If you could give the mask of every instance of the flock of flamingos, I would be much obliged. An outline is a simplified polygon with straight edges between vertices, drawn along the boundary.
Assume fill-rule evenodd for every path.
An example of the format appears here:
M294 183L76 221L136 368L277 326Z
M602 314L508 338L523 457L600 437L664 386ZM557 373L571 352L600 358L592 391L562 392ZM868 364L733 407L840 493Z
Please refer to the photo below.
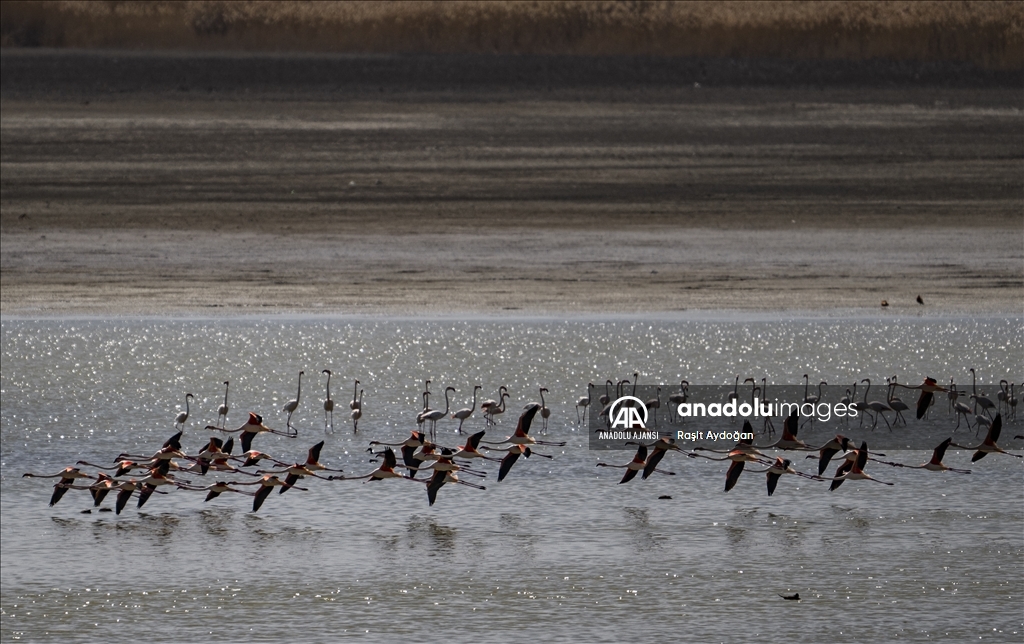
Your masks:
M475 461L498 461L498 483L504 480L520 457L552 459L553 455L536 452L537 446L563 447L565 442L538 440L529 433L535 417L539 415L545 430L551 413L543 397L548 389L540 388L541 403L529 402L520 415L514 432L500 441L485 441L486 430L469 435L462 446L446 447L436 443L436 422L446 418L459 421L458 434L477 407L478 386L474 387L472 407L451 411L449 393L456 389L446 386L444 411L430 408L430 381L426 380L422 408L416 415L417 427L407 439L392 443L368 442L378 467L365 475L347 476L320 463L323 440L309 448L305 460L289 463L252 448L253 439L265 433L294 437L298 435L291 421L301 399L301 383L304 372L300 372L298 393L281 410L287 414L286 430L268 428L260 415L250 412L245 423L236 429L226 429L229 381L225 381L224 403L218 409L218 425L206 425L208 430L238 435L243 451L233 455L234 436L224 439L213 436L195 455L185 454L181 441L193 394L186 394L186 409L174 419L179 430L151 455L120 454L107 466L80 461L76 464L114 472L89 474L72 465L53 475L26 473L24 477L57 478L49 505L57 504L68 490L89 490L95 507L102 512L112 510L100 506L111 491L116 497L114 511L119 515L134 495L139 509L155 494L167 494L169 490L205 491L207 503L225 493L253 496L252 512L257 512L276 487L280 495L291 489L307 490L297 484L304 479L335 481L401 479L425 485L429 504L435 503L440 488L451 483L482 490L487 488L466 478L483 479L487 472L470 466ZM910 408L893 395L896 387L919 391L916 407L918 420L935 404L936 394L945 393L949 402L948 411L959 419L974 417L977 432L983 425L988 431L980 444L971 446L954 443L951 436L938 445L927 463L915 465L882 460L886 455L869 450L866 441L857 446L840 434L819 447L810 445L797 438L801 421L796 410L784 420L781 438L772 443L758 446L748 438L725 450L698 447L688 452L666 435L649 444L635 443L637 450L631 461L620 465L598 462L597 466L625 469L619 484L656 474L675 475L658 467L665 456L674 451L695 458L729 462L724 490L728 492L736 485L747 463L765 467L752 471L766 474L768 496L772 496L783 474L829 483L834 491L846 480L867 480L893 486L864 472L870 460L894 467L967 474L970 470L949 467L942 461L949 446L975 451L972 463L992 453L1024 458L998 446L1004 414L1011 420L1016 414L1015 386L1002 380L996 401L973 390L973 408L958 400L961 395L952 380L948 388L927 377L919 386L901 385L891 378L886 402L850 401L875 420L886 411L899 412ZM578 424L585 419L588 409L601 407L603 417L613 401L609 380L604 395L594 399L592 383L576 404ZM507 409L508 389L502 385L496 399L482 401L480 408L488 427ZM770 449L798 453L817 459L817 474L798 471L790 458L768 456L762 451ZM363 393L356 379L348 412L355 432L363 412ZM325 432L333 430L334 402L330 394L331 372L326 369ZM195 484L185 476L205 476L211 472L243 476L206 485ZM687 382L682 381L679 393L669 397L670 404L686 398ZM829 465L838 456L840 464L832 477L824 476ZM805 375L805 401L818 401L808 389ZM656 411L660 405L660 396L646 404ZM754 434L749 422L745 422L744 433ZM619 381L616 391L630 381ZM393 448L399 448L401 465ZM430 422L429 433L421 428Z

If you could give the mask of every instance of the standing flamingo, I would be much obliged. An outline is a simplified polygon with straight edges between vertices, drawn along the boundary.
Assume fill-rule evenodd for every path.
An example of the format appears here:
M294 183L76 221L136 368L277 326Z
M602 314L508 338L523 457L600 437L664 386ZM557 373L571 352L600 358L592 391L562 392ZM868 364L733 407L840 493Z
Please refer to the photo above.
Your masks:
M360 388L357 403L358 403L357 407L353 408L350 414L353 424L354 432L358 432L358 422L361 418L363 413L362 406L362 400L364 391Z
M334 402L331 397L330 392L330 382L332 373L329 369L324 369L321 374L327 374L326 389L326 397L323 404L323 408L325 412L325 432L328 432L328 417L329 419L330 428L333 432L333 416Z
M446 407L444 411L436 410L431 410L423 414L422 415L425 421L431 421L431 436L436 438L436 425L437 421L443 419L449 414L450 408L449 392L456 392L454 387L448 386L445 390Z
M361 401L357 397L358 390L359 380L355 380L354 383L353 398L349 405L351 410L357 409L361 407ZM428 385L430 381L426 381Z
M547 388L541 387L539 390L541 401L541 406L540 413L542 420L542 431L546 432L548 425L548 420L551 413L550 409L546 405L544 393L549 391Z
M462 427L465 420L469 418L475 410L477 399L477 391L483 388L481 385L475 385L473 392L473 402L471 408L464 408L452 413L452 418L460 421L457 433L462 434Z
M225 389L224 402L218 407L218 422L220 427L224 427L226 423L226 417L229 411L228 400L228 395L229 381L224 381Z
M593 383L588 383L587 396L579 398L576 404L576 408L578 419L578 425L585 421L587 412L591 404L592 390L594 387ZM580 410L581 406L583 409L582 417L581 419Z
M301 394L301 379L305 372L300 370L298 377L298 389L296 398L287 402L283 407L283 411L287 412L288 416L286 423L287 429L292 430L294 429L291 424L291 419L293 414L299 405Z
M979 395L976 386L976 376L974 368L969 369L972 375L972 398L975 400L974 413L977 414L977 407L980 405L989 416L991 419L991 410L995 408L996 406L991 400L983 394Z
M194 397L192 393L187 393L185 397L186 405L186 409L184 412L180 412L176 417L175 422L176 425L181 426L178 428L183 429L184 424L187 420L189 416L190 412L190 408L189 401Z

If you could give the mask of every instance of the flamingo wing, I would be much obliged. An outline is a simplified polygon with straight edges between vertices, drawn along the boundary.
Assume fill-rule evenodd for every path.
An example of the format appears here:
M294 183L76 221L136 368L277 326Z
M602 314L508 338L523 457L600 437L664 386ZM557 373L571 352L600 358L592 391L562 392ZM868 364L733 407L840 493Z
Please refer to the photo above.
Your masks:
M270 494L273 486L267 485L262 485L260 489L255 495L253 505L253 513L259 510L263 503Z
M519 451L510 451L502 460L500 464L499 471L498 482L501 482L507 475L516 461L517 461L520 455Z
M325 443L324 441L320 441L320 442L314 445L309 449L307 459L307 463L317 463L319 460L321 451Z
M932 403L934 396L933 392L925 390L922 390L917 401L916 410L916 416L918 420L922 419L928 408Z
M115 512L118 516L126 505L128 501L132 495L133 490L123 490L119 492L116 499Z
M172 436L164 442L162 447L166 448L170 447L177 450L181 450L182 446L180 442L183 432L178 432Z
M643 470L642 479L646 480L655 470L657 466L664 457L668 450L655 450L647 461Z
M252 441L257 434L254 432L243 431L240 435L241 444L243 452L247 452L251 451L251 447Z
M727 478L725 486L725 492L730 491L736 484L745 466L745 461L733 461L731 464L727 473Z

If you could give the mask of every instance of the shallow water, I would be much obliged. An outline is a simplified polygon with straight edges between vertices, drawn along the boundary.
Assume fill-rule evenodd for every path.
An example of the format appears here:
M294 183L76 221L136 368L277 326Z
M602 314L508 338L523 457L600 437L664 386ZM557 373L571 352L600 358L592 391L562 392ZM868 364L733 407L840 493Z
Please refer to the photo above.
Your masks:
M123 639L142 632L221 641L334 640L348 635L388 641L404 635L482 642L534 637L562 641L618 641L641 634L647 640L873 641L893 638L1020 641L1024 628L1024 472L1021 459L993 454L971 466L968 452L949 450L945 463L974 469L970 476L874 466L869 471L894 487L853 480L831 494L821 482L784 476L774 497L766 497L762 475L746 473L732 492L723 494L724 464L669 455L663 466L678 473L618 486L619 471L593 467L598 460L624 464L630 454L588 451L573 405L590 382L640 373L640 382L730 383L736 373L796 385L803 374L837 383L897 374L908 383L924 374L970 386L969 367L978 369L979 388L993 397L1000 378L1021 382L1024 359L1021 318L958 319L692 318L653 319L394 320L334 318L204 319L5 319L2 324L2 558L2 638L33 641ZM419 483L308 481L308 490L273 495L255 515L246 496L203 503L200 494L181 491L152 498L141 512L81 514L91 505L85 492L70 491L57 507L47 508L51 481L20 478L25 471L52 473L77 460L106 461L122 450L153 452L171 433L186 390L196 395L183 441L190 454L199 451L230 379L229 427L241 425L244 410L259 411L271 427L285 426L281 405L294 397L298 370L305 370L296 439L260 435L253 446L286 460L300 460L311 443L326 439L321 461L356 475L374 469L364 450L368 440L402 440L413 427L424 379L432 378L433 406L446 385L456 386L452 409L469 405L474 383L490 398L505 383L513 395L494 435L511 432L518 410L546 385L552 416L546 439L569 441L565 448L542 448L556 459L522 459L500 485L489 463L486 492L448 485L431 508ZM363 383L365 413L355 436L346 414L355 377ZM322 407L325 368L331 369L336 431L325 435ZM1020 447L1021 422L1007 422L999 444ZM459 445L453 420L438 424L438 442ZM924 451L889 454L894 460L922 464L930 454ZM785 602L776 595L795 592L803 601ZM466 429L484 428L478 413Z

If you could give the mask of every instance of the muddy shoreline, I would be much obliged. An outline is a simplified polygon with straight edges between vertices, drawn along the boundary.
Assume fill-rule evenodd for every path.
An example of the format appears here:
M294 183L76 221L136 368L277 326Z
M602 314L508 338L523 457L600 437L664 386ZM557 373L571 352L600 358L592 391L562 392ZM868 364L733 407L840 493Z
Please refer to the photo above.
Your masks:
M132 72L116 72L100 54L4 53L0 92L0 240L0 312L20 315L326 312L379 314L582 313L736 309L757 311L878 309L881 299L916 312L919 293L932 313L1019 313L1024 296L1024 177L1021 173L1024 97L996 82L974 88L950 83L794 86L783 83L673 88L653 82L623 83L611 73L600 83L567 84L553 92L495 81L467 88L408 85L408 77L391 78L388 92L331 90L300 79L289 90L251 78L212 92L178 91L153 60L185 65L204 57L122 54ZM6 70L26 61L75 69L94 63L78 85L9 75ZM254 57L220 56L222 64Z

